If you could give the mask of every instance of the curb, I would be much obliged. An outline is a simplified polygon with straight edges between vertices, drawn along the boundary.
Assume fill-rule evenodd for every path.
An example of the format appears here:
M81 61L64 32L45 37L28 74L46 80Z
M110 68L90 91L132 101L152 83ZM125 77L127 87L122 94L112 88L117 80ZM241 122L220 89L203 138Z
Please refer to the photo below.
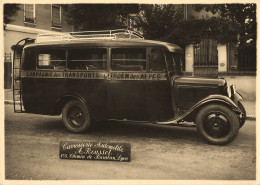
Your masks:
M246 118L246 120L256 120L256 116L254 115L247 115ZM4 103L10 105L10 104L13 105L13 101L11 100L5 100ZM21 104L18 102L14 104L19 105Z
M4 103L9 105L9 104L13 105L13 101L11 100L5 100ZM14 104L19 105L21 104L18 102Z
M256 116L254 115L247 115L246 118L246 120L256 120Z

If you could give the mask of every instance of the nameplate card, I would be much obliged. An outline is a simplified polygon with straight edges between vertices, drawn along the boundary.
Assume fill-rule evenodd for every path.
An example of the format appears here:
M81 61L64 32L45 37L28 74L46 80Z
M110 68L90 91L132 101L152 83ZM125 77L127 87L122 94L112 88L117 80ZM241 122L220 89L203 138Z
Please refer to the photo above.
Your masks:
M71 142L64 141L60 142L60 158L62 159L66 159L87 160L98 160L111 161L126 162L130 162L131 160L131 145L128 143L117 143L95 142Z

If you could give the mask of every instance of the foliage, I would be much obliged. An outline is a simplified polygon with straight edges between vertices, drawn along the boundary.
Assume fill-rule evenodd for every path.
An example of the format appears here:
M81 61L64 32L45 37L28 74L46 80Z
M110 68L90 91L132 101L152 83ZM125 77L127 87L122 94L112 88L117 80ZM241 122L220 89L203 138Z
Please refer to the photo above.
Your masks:
M165 5L167 4L161 5L156 4L152 5L147 4L145 5L141 5L140 8L140 12L138 17L137 18L137 25L139 28L143 33L145 38L149 39L160 40L165 40L169 32L172 28L178 21L180 19L183 17L183 11L177 10L175 9L175 5Z
M115 29L124 28L123 21L124 21L122 18L128 17L127 16L132 13L137 13L139 10L139 6L136 4L72 4L68 5L64 5L64 8L66 15L68 23L74 26L76 30L94 30Z
M143 33L146 39L160 40L175 43L182 46L193 43L199 42L201 36L211 36L217 39L219 43L224 43L228 42L241 45L242 46L247 45L250 40L250 45L255 46L256 42L256 4L230 4L192 5L196 11L200 11L204 9L211 12L217 16L206 19L184 19L183 10L183 5L173 4L101 4L72 4L63 6L67 15L68 22L73 25L78 30L93 30L112 29L125 28L125 19L130 13L134 13L138 14L136 22L138 27Z
M215 38L219 43L223 43L230 42L235 43L237 42L238 26L237 24L231 21L227 21L220 18L213 17L209 19L201 19L195 20L191 19L183 20L177 23L173 29L172 29L168 38L172 40L181 45L185 45L193 43L199 43L202 36L210 36Z
M209 19L184 19L182 5L176 5L166 4L164 5L142 5L140 10L141 10L137 21L139 28L143 31L145 38L149 39L160 40L178 44L179 45L184 47L185 45L199 42L201 36L212 36L217 39L219 43L232 42L237 42L237 37L239 28L237 23L233 21L220 18L213 17Z
M256 4L215 4L211 5L193 5L193 6L196 11L200 11L204 9L213 13L214 14L218 14L221 19L229 21L231 20L237 24L239 26L235 29L239 30L238 39L238 44L242 47L248 45L254 46L255 48L256 42Z
M19 4L4 4L4 24L7 24L11 22L12 21L11 17L16 15L17 13L20 9L20 8Z

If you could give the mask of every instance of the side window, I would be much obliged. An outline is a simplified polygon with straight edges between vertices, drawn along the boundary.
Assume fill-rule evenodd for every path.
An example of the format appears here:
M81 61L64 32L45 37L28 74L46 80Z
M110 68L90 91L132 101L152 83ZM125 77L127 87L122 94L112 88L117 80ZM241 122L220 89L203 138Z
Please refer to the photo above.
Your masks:
M144 48L113 48L111 51L111 58L112 56L111 62L111 66L112 70L119 71L142 71L146 70L146 49Z
M75 70L105 70L107 65L107 50L104 48L99 48L97 49L69 49L68 52L68 69Z
M152 50L151 48L151 51L149 59L150 65L150 71L166 71L166 68L164 55L161 49L157 48L153 48Z
M54 49L52 50L41 50L38 52L37 61L37 68L40 69L47 69L60 70L64 70L65 68L66 51L64 50L58 49Z

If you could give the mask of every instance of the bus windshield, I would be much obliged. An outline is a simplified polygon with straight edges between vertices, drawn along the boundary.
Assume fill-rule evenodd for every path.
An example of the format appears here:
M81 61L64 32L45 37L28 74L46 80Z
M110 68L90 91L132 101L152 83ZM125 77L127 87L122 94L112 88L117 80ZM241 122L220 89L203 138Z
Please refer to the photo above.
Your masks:
M183 61L183 57L182 54L178 53L169 53L167 59L168 57L168 68L169 72L173 73L175 75L181 75L182 73L183 68L182 65Z

